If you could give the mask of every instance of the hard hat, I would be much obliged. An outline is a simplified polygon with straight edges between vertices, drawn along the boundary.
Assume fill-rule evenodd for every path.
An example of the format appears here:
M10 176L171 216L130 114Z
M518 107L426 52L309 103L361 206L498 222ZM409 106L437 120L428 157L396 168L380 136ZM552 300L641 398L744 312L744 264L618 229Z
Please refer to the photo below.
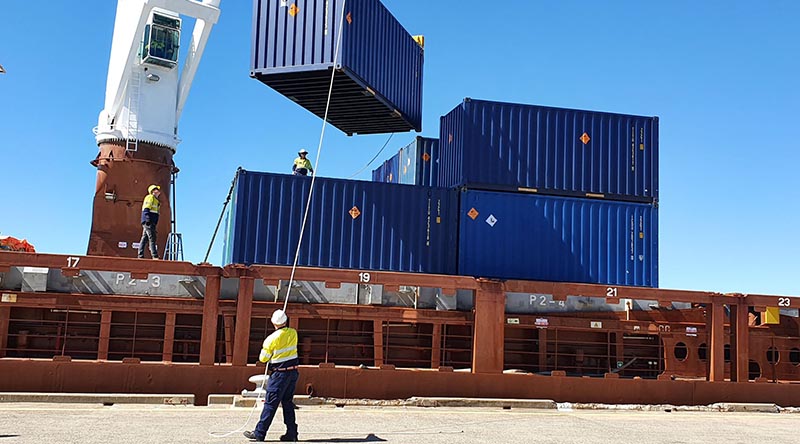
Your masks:
M302 149L297 153L302 154L308 154L308 151L304 149Z
M284 311L280 309L274 311L271 318L271 322L276 325L282 325L286 323L288 319Z
M160 190L161 188L160 186L156 185L150 185L148 188L148 193L151 193L156 189Z

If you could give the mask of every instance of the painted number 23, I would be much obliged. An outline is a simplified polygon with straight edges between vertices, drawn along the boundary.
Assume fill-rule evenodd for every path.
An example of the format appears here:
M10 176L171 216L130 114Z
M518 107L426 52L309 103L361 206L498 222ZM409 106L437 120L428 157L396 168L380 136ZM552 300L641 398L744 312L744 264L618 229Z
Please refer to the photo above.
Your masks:
M786 297L781 297L783 298L778 298L778 305L781 307L789 307L791 306L791 302L790 298Z

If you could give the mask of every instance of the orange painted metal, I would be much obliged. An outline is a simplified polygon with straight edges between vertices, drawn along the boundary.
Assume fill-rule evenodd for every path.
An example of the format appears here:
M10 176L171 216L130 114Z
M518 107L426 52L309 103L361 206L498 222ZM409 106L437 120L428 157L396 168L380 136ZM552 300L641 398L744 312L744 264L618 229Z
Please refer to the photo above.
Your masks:
M139 142L137 151L126 151L125 141L100 143L98 156L90 163L97 168L97 176L93 207L92 225L87 254L92 255L135 258L138 250L131 244L138 243L142 235L141 218L141 206L149 185L154 184L162 187L160 214L157 230L159 254L163 254L170 228L171 209L168 199L171 175L176 169L173 160L173 153L170 149L143 142ZM149 257L148 249L145 257Z
M473 336L473 351L472 368L474 373L502 373L503 363L505 312L505 294L501 282L480 282L480 286L475 295L475 331L480 333Z
M243 366L247 364L253 301L254 280L249 277L239 277L239 291L236 305L237 309L234 341L233 366Z
M556 400L595 402L665 402L699 404L721 401L774 402L792 405L788 392L797 400L796 385L746 383L751 379L800 381L798 338L800 326L796 319L782 317L780 326L750 326L748 307L785 306L787 297L731 294L544 282L490 282L461 277L374 272L369 283L391 287L406 285L475 291L475 312L427 310L397 307L323 304L289 304L288 315L301 334L301 363L348 360L390 369L407 363L441 370L374 370L304 367L300 387L310 384L319 395L379 398L425 396L549 397ZM181 391L167 381L192 375L192 385L183 389L200 396L213 392L236 393L248 385L244 381L259 369L247 365L255 356L248 356L251 337L282 303L253 301L254 278L274 283L289 278L290 267L224 267L129 259L0 252L0 272L19 265L60 269L68 275L88 270L206 277L205 299L171 297L14 292L16 303L0 303L0 357L7 354L13 336L15 355L24 355L17 342L35 340L10 326L40 312L54 319L42 325L55 340L52 354L63 360L64 342L76 340L64 331L67 326L98 332L94 350L77 348L102 360L111 358L137 362L142 351L147 359L150 348L124 353L110 345L116 317L135 320L142 316L144 340L160 343L157 358L166 362L131 364L74 359L62 362L0 359L0 369L22 377L0 382L4 390L159 392ZM505 292L549 293L561 298L574 295L598 297L612 303L624 298L658 301L659 308L646 311L514 315L518 324L506 324ZM298 279L325 283L329 286L360 282L359 270L298 269ZM219 300L219 285L222 278L240 278L238 300ZM522 362L531 373L596 376L591 378L503 375L503 370L516 368ZM75 326L68 314L51 313L52 309L96 312L85 327ZM198 332L179 339L175 318L195 317ZM216 354L218 315L225 319L226 353ZM692 302L696 309L672 310L670 302ZM316 337L302 330L304 325L322 326ZM168 360L195 359L195 364L170 364ZM680 379L708 377L714 384ZM452 372L453 362L472 373ZM181 350L194 342L198 343L198 352ZM349 349L348 353L333 353L334 347ZM537 325L536 318L547 318L546 326ZM730 346L731 359L726 359L725 345ZM652 379L629 379L640 374ZM727 379L741 382L719 384Z
M201 365L213 365L214 361L216 349L217 327L219 308L219 301L221 280L220 276L215 276L211 275L206 277L206 285L203 306L203 313L199 360Z
M657 380L610 378L581 378L550 376L503 374L477 374L430 370L378 369L302 366L296 394L305 394L309 391L320 397L388 399L404 399L414 396L441 396L525 399L550 399L560 402L590 402L616 404L642 403L647 404L706 405L718 402L766 402L786 406L800 406L800 384L712 383L703 381ZM262 366L203 366L188 364L174 364L102 362L0 359L0 373L18 375L18 377L0 379L0 391L21 392L180 393L194 393L197 405L204 405L210 393L238 393L244 388L253 388L247 380L250 376L261 373Z
M712 303L710 312L711 316L711 324L709 350L710 352L710 366L709 381L715 382L720 381L724 381L724 318L724 308L719 298Z

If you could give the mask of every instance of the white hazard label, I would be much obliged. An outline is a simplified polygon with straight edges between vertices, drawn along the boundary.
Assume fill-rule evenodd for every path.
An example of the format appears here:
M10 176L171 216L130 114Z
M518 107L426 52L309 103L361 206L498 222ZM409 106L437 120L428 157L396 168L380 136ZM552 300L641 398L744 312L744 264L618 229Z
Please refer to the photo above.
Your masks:
M119 242L118 244L118 248L127 248L127 242Z
M280 7L287 7L288 5L288 0L281 0L280 3Z
M139 248L141 244L138 242L134 242L136 243L132 243L131 246L133 249L137 249Z
M498 221L494 216L490 214L488 218L486 219L486 223L492 227L496 226L495 225Z

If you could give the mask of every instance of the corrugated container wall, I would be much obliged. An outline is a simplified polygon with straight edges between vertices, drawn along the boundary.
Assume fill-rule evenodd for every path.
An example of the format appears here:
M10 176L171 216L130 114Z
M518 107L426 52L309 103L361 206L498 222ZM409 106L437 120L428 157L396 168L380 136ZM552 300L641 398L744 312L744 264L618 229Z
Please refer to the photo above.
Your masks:
M658 228L657 209L652 205L646 204L514 193L468 190L461 193L458 270L461 275L492 278L573 282L654 287L658 286Z
M454 274L456 269L455 256L457 237L458 196L456 191L446 189L415 187L363 181L317 178L298 265L315 267L445 274ZM303 215L311 181L308 177L244 171L239 175L230 211L225 263L288 265L293 263Z
M399 164L400 158L398 154L386 160L383 164L373 171L373 182L395 183L399 183Z
M330 123L349 135L421 130L422 116L422 83L424 51L379 0L349 0L342 9L342 0L306 0L286 3L279 0L254 0L253 37L251 59L251 75L320 117L324 116L332 67L336 69L329 119ZM335 61L335 45L343 12L344 16L341 48Z
M416 172L417 175L416 184L427 186L438 186L439 158L439 139L422 137L418 136L416 140L417 152L417 160L418 162Z
M658 199L658 118L466 99L463 103L441 118L439 179L438 186L448 187L459 186L491 190L517 190L578 197L602 197L617 200L652 202Z
M427 138L418 136L412 143L400 149L396 155L386 161L373 171L372 181L428 186L436 186L434 181L438 174L438 139Z

